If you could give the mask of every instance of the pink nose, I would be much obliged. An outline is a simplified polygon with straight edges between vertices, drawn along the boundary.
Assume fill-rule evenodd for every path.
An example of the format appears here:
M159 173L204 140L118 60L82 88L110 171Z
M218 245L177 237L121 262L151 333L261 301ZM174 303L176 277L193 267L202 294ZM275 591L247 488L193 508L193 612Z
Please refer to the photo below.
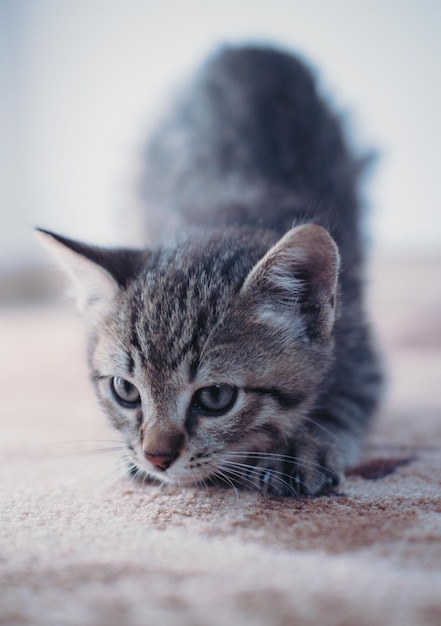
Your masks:
M146 451L144 453L145 458L155 466L158 470L164 471L170 466L176 457L176 455L152 454Z

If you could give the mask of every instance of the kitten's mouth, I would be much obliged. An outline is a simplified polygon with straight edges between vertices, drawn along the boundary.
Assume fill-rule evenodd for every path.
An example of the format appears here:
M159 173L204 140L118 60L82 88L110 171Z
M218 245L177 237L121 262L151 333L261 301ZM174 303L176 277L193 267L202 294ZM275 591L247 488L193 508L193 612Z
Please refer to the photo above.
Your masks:
M149 463L147 467L147 461L143 459L136 459L129 469L129 473L133 478L141 480L143 482L153 482L172 485L173 486L195 486L203 484L208 484L212 478L216 475L217 469L211 464L198 462L198 467L176 467L178 458L160 469Z
M133 467L130 471L131 476L146 482L151 482L180 487L189 487L213 485L222 486L236 486L250 482L249 475L256 474L255 464L266 456L269 443L268 432L259 431L255 434L251 452L250 447L238 444L213 456L202 452L196 453L189 457L184 454L171 459L156 458L147 460L140 447L134 460Z

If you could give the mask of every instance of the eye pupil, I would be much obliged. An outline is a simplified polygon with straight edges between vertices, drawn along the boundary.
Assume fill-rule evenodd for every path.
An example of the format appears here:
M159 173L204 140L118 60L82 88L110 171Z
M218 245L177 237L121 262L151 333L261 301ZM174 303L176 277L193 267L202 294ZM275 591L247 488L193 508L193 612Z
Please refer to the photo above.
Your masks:
M140 395L138 390L134 384L121 377L118 376L111 379L111 387L116 400L123 406L127 408L133 408L140 404Z
M219 415L227 412L235 403L237 395L237 389L231 385L221 384L201 388L194 394L192 403L193 409L199 411L213 415Z

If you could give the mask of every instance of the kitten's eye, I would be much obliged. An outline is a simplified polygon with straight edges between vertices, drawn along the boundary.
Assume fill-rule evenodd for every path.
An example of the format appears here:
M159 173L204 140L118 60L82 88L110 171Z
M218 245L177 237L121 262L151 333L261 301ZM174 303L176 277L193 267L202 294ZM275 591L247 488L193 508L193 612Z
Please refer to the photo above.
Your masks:
M192 402L193 408L207 413L219 415L228 411L235 403L237 396L237 388L224 384L219 384L201 388L194 394Z
M137 388L133 384L121 377L118 376L111 379L111 389L117 401L123 406L127 408L135 408L140 405L141 399Z

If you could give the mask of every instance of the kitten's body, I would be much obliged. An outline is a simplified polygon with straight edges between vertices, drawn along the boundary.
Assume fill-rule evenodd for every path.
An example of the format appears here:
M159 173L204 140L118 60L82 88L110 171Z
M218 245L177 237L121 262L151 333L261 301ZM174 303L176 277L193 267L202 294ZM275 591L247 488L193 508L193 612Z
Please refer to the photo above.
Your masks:
M92 320L90 359L92 375L102 405L127 442L127 458L133 472L178 484L198 483L214 477L280 495L317 494L338 483L346 464L353 460L377 401L381 379L364 317L362 297L362 255L356 185L358 164L348 153L338 122L318 96L309 71L292 56L264 48L226 49L208 63L155 134L149 146L144 187L146 228L156 242L167 237L173 242L141 252L99 250L49 235L80 285L85 307Z

